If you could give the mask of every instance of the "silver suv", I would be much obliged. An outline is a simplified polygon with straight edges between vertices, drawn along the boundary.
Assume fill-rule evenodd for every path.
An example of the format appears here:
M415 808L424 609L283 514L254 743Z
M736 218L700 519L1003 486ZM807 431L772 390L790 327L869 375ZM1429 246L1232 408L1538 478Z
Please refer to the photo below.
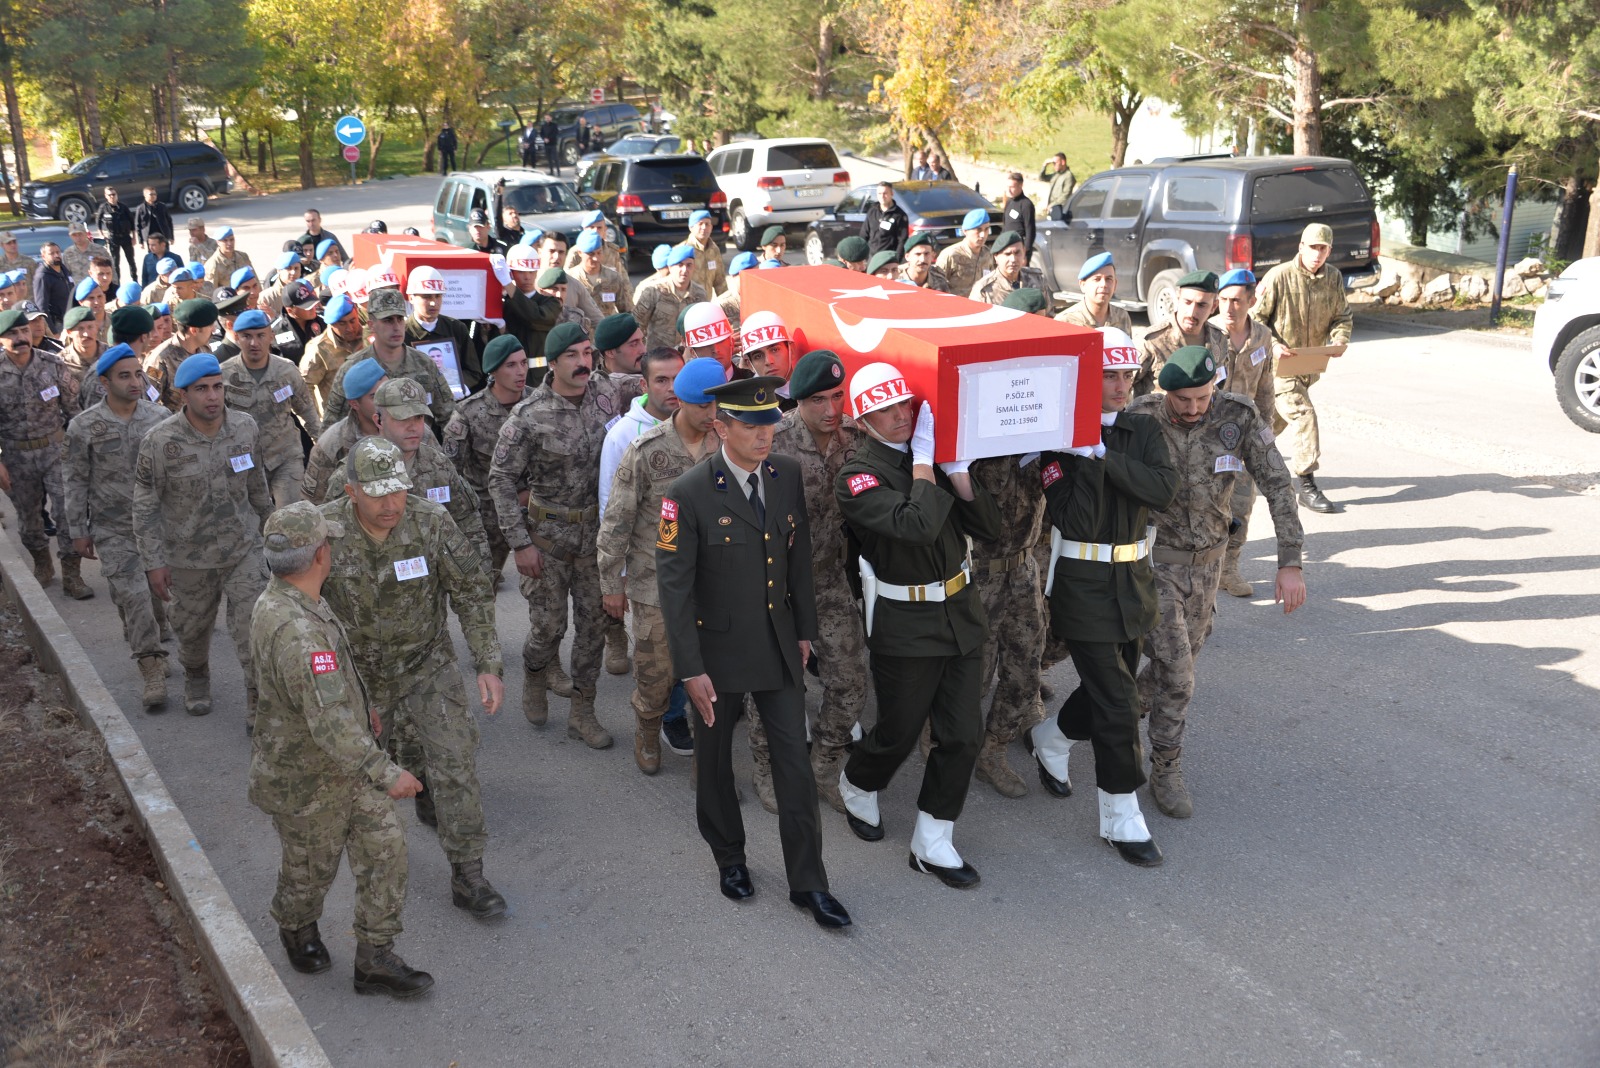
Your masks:
M773 224L800 227L823 217L843 201L850 190L850 174L842 168L833 146L826 140L807 138L775 139L740 141L714 149L706 159L728 202L730 238L740 250L752 250L763 228Z

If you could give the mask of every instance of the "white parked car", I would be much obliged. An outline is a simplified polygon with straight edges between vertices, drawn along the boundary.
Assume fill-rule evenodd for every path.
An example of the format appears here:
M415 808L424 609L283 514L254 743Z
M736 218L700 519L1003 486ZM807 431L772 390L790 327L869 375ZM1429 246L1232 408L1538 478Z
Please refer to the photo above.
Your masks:
M1532 342L1533 355L1554 373L1557 396L1563 410L1580 428L1600 434L1600 257L1590 257L1573 262L1546 288L1545 301L1535 312Z
M836 207L849 194L850 174L842 168L832 144L822 139L784 138L740 141L714 149L706 159L728 201L730 238L740 250L753 250L763 229L772 224L800 227L818 219Z

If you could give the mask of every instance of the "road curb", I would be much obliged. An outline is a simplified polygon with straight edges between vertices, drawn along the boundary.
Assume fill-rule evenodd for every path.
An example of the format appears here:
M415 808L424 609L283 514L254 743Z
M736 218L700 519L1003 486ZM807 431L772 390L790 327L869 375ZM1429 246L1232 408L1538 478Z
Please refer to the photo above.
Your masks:
M43 670L53 673L83 724L99 733L132 804L133 811L169 891L186 918L226 1010L247 1045L255 1068L331 1068L331 1062L231 899L136 734L98 674L85 651L35 579L15 537L15 512L6 508L7 530L0 534L0 580L20 616Z

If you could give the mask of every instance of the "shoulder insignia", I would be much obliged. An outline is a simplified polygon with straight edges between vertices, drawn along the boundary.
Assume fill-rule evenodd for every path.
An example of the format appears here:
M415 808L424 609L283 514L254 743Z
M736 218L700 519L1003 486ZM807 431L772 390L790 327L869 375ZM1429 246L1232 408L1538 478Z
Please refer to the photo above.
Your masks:
M1218 429L1218 436L1224 448L1230 451L1237 449L1242 437L1242 432L1238 423L1231 421L1221 423Z
M1269 446L1273 445L1275 441L1275 437L1270 426L1263 425L1258 431L1258 435L1263 444Z
M1062 477L1063 473L1059 461L1053 461L1043 468L1041 474L1043 486L1047 488Z
M853 496L857 496L866 491L881 485L880 481L875 475L868 473L859 473L849 477L847 484Z
M339 667L336 651L313 651L310 656L310 664L313 674L318 675L337 672Z
M678 534L678 504L670 498L663 498L661 516L659 523L657 547L664 550L676 552L676 541Z

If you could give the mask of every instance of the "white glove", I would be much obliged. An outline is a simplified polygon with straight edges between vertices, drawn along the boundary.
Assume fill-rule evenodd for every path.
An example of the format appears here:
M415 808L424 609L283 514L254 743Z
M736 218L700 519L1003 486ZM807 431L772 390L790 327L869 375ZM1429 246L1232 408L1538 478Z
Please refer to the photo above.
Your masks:
M1095 458L1095 446L1084 446L1071 448L1064 450L1067 454L1077 456L1084 458Z
M1040 458L1040 452L1032 452L1023 456L1019 457L1019 468L1026 468L1032 463Z
M929 403L924 401L921 406L910 443L911 451L914 465L932 465L934 446L934 420Z
M491 268L496 278L503 287L511 284L512 276L506 259L502 254L494 253L489 256Z
M964 474L968 472L971 461L957 461L953 462L945 463L939 465L940 469L948 476L953 476L957 474Z
M1103 459L1106 454L1106 448L1103 443L1097 443L1093 449L1093 456L1097 459Z

